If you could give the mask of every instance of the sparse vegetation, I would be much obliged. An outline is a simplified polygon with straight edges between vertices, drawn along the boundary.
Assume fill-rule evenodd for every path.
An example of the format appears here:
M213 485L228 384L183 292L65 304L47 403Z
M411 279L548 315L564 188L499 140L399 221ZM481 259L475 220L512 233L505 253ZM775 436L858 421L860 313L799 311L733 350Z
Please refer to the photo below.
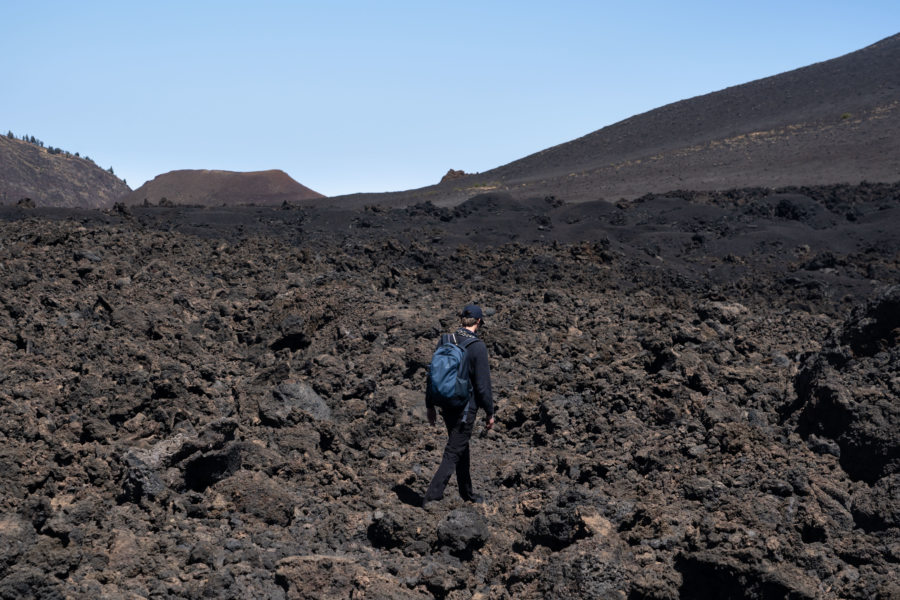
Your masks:
M81 157L80 152L71 153L58 147L47 146L46 149L50 154L55 155L64 154L68 158L73 157L80 158L92 164L95 164L93 160L88 156ZM35 136L26 134L21 137L21 140L35 145L41 148L45 148L45 143L41 140L36 138ZM16 135L10 130L8 130L7 137L10 139L16 139ZM115 175L112 165L107 170L110 174Z
M488 182L478 182L471 185L464 189L477 189L486 190L495 189L500 186L500 183L496 181L492 181Z

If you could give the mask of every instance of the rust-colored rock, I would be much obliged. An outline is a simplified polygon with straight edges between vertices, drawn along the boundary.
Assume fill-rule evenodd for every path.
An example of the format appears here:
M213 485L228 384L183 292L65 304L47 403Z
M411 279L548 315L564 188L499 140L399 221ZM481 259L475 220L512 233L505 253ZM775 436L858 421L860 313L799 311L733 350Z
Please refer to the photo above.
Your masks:
M247 205L272 206L318 199L324 196L302 185L281 170L273 170L250 172L240 172L213 170L179 170L161 174L119 200L127 205L150 204L192 206L224 206Z
M450 181L462 178L467 175L464 171L460 170L455 170L451 168L442 178L439 183L444 183Z

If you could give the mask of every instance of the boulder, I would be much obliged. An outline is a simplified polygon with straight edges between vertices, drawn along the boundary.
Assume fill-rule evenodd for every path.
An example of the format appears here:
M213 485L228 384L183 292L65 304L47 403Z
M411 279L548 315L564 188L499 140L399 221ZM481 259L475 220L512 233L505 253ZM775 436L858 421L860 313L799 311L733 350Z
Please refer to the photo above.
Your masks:
M282 383L273 390L271 396L260 399L258 403L260 419L264 424L275 427L281 427L295 423L301 420L305 417L314 421L327 421L331 419L331 410L327 403L307 383Z
M447 548L450 553L461 558L471 558L474 552L483 547L489 538L490 534L485 517L473 508L465 507L453 510L442 519L437 528L437 541L439 546Z

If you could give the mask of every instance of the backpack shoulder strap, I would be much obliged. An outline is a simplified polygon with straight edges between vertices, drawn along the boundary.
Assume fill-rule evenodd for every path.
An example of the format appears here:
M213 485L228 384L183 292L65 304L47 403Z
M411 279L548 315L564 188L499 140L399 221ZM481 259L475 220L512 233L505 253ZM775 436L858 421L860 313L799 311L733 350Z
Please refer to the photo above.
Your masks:
M479 338L473 337L468 337L463 339L461 343L459 343L460 347L461 347L465 350L471 345L476 342L479 341Z

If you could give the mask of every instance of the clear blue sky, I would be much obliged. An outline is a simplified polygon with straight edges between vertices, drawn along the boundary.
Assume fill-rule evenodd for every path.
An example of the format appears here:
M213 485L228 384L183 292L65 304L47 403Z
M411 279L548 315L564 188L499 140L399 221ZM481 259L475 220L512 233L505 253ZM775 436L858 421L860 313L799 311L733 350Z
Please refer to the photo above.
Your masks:
M817 1L698 2L502 1L288 1L20 2L0 0L0 133L31 134L51 145L92 157L103 168L111 167L134 188L159 174L175 169L200 168L245 171L281 168L299 182L327 195L409 189L437 182L449 168L484 171L665 104L840 56L900 32L900 1L843 2Z

